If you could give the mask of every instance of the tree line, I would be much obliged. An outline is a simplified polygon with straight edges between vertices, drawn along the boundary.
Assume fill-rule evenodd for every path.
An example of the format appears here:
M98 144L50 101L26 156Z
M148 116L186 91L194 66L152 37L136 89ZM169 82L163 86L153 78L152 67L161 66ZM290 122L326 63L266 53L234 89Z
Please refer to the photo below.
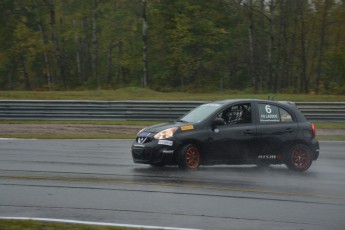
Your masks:
M254 92L274 92L330 94L345 94L345 0L153 0L1 0L0 8L0 90L50 90L113 89L130 86L145 87L162 91L197 91L250 90Z

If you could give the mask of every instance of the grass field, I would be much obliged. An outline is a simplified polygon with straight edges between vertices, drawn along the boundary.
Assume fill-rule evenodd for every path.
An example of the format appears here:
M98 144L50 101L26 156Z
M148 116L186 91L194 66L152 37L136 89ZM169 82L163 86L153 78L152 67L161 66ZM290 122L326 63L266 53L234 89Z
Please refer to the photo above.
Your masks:
M137 121L133 120L129 121L125 120L0 120L0 124L84 124L105 125L114 125L135 126L148 126L160 123L162 123L162 121L145 121L139 120Z
M0 220L0 229L3 230L63 230L116 230L130 230L139 229L137 228L132 228L118 227L106 226L84 225L77 224L61 223L44 222L40 221L24 220Z
M173 101L187 100L206 101L210 101L226 99L241 98L269 99L267 98L274 96L276 100L285 100L299 102L305 101L306 102L336 102L345 101L345 95L324 95L302 94L268 94L263 93L259 94L249 93L238 91L229 91L210 93L188 93L174 92L164 93L155 91L148 89L138 88L132 87L134 88L126 88L115 90L82 91L55 91L51 92L43 91L0 91L0 100L107 100L115 101L120 100L150 100Z

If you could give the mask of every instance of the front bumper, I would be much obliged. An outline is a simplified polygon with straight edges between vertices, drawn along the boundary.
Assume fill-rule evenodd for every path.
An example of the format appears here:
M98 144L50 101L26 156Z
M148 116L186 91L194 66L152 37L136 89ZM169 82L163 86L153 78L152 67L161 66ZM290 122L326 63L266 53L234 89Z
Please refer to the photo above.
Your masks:
M136 140L132 145L131 152L132 152L132 156L134 163L149 164L175 164L174 156L175 150L173 145L173 141L161 141L155 140L153 141L148 143L142 144L138 144Z

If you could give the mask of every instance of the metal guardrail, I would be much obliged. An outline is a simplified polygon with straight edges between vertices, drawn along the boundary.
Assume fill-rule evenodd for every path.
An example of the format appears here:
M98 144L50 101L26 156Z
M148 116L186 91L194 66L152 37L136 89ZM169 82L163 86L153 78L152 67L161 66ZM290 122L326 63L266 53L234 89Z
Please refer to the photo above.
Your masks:
M0 119L5 120L172 120L177 118L199 105L206 102L200 101L101 101L49 100L0 100ZM302 103L296 103L297 106L309 121L330 121L345 122L345 102L304 102Z
M36 120L117 120L168 120L175 119L204 102L179 102L173 101L169 102L161 101L82 101L66 100L68 101L52 100L39 101L33 100L28 101L26 100L15 101L9 100L2 100L0 103L0 119L25 120L35 119Z
M324 121L345 122L345 102L299 102L301 103L296 103L297 106L307 119L311 121Z

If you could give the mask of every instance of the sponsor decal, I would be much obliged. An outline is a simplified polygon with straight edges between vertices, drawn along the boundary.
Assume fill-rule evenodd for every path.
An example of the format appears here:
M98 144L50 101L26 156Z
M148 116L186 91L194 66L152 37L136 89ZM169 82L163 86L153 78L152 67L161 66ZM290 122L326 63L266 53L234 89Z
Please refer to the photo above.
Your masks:
M258 155L258 159L275 159L278 157L275 155Z
M160 140L159 139L158 144L163 145L172 146L173 145L173 141L165 140Z
M163 150L163 154L173 154L174 152L174 150Z
M193 130L194 128L194 126L192 125L188 125L184 126L180 127L180 128L182 131Z
M279 120L278 117L278 115L274 114L267 114L269 115L262 114L261 117L261 119L264 119L273 120L271 119L275 120Z
M260 118L260 122L280 122L279 111L278 107L271 105L260 104L259 107Z

